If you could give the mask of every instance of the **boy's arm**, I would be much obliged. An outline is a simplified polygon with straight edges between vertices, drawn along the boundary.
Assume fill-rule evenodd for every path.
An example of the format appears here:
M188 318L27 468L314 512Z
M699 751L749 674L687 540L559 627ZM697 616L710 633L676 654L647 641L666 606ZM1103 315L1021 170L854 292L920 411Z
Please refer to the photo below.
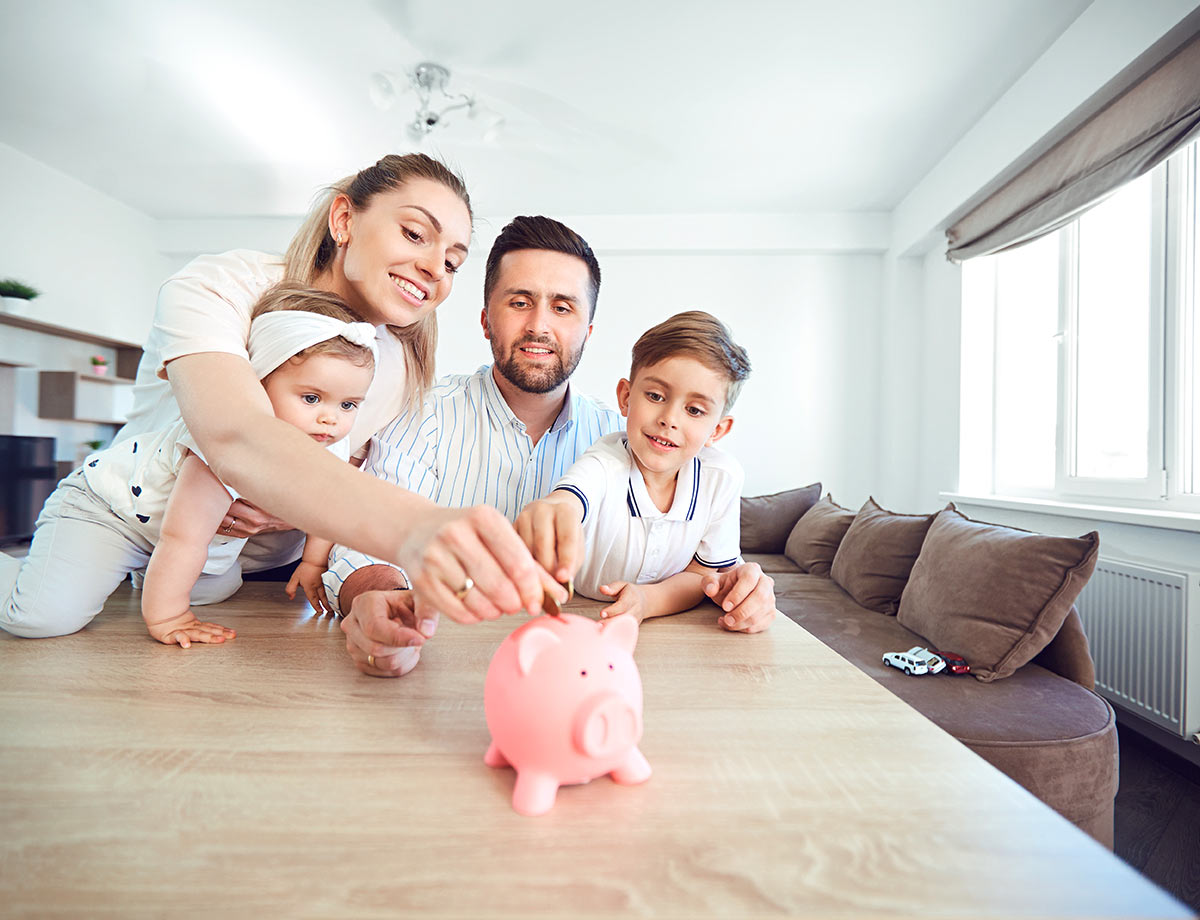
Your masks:
M585 511L583 501L576 492L557 488L545 497L529 503L522 510L514 523L517 533L530 549L535 560L561 583L566 583L579 569L583 561L583 533L582 522Z
M630 613L636 616L640 622L647 618L675 614L692 608L705 598L704 581L713 571L693 560L684 570L657 583L640 585L624 582L616 582L599 588L603 593L616 598L615 602L601 612L602 618Z
M331 541L308 534L301 560L298 564L285 588L285 592L290 599L294 599L297 587L301 587L313 610L320 614L333 615L335 612L326 595L322 578L327 569L330 552L335 544Z
M199 621L190 611L190 595L207 559L209 542L231 503L231 496L204 462L190 452L183 462L165 509L159 541L152 554L143 586L142 613L150 634L161 642L189 647L191 642L220 643L235 636L235 631L218 625Z

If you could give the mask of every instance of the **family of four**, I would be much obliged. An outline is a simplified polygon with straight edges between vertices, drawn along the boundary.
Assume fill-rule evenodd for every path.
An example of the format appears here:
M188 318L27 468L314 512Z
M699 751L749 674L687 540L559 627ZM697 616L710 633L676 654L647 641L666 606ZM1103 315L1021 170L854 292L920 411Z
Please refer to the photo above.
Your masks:
M235 631L197 618L192 608L226 599L241 586L242 574L299 561L287 590L302 589L316 610L340 613L349 653L360 671L395 677L413 668L441 613L464 623L520 612L540 613L545 595L564 602L568 580L584 595L612 600L601 615L651 617L687 610L707 595L722 608L721 625L730 631L761 632L775 617L772 579L739 556L740 466L712 445L731 429L730 410L751 365L721 322L698 310L675 315L638 338L629 375L617 384L618 413L572 390L569 382L591 333L600 285L598 260L580 235L548 217L518 217L502 230L487 258L481 324L495 361L471 375L433 379L437 311L468 253L473 218L464 182L436 159L416 154L388 157L331 187L310 213L282 259L245 250L197 259L163 285L139 372L129 419L111 446L88 457L48 499L24 561L0 557L0 628L25 637L61 636L83 628L127 575L142 587L142 611L150 634L166 644L220 643Z

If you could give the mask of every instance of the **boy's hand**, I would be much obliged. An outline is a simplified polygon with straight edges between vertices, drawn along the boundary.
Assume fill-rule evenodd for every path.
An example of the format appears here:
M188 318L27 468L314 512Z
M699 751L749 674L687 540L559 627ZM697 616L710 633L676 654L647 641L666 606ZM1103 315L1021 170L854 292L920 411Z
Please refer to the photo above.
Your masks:
M583 532L578 505L566 502L540 499L530 503L521 511L514 524L518 534L528 547L535 560L561 584L574 577L582 563Z
M647 610L647 601L645 587L627 582L614 582L607 585L600 586L600 591L608 596L617 598L614 603L601 610L601 618L608 618L626 614L634 616L640 624L646 616Z
M297 566L285 589L287 596L291 599L295 599L297 586L301 587L313 610L319 615L334 615L334 609L328 599L322 581L322 576L326 568L319 564L302 560Z
M725 612L717 621L725 629L747 633L754 633L766 630L774 619L776 614L773 579L766 575L757 563L744 563L731 569L704 577L703 586L705 594Z
M177 644L183 648L189 648L192 642L207 644L220 644L236 636L236 632L232 629L212 623L199 621L189 609L180 615L154 623L147 623L147 628L152 637L164 644L172 645Z

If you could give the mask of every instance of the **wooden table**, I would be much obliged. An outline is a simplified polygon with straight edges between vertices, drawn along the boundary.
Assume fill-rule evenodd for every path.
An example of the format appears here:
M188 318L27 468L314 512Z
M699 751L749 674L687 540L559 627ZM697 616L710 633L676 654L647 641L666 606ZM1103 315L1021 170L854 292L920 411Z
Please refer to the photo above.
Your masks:
M540 818L519 817L509 806L514 773L481 763L488 739L482 706L483 679L492 651L519 619L465 627L444 620L415 672L399 680L372 679L353 670L338 626L282 596L282 584L256 583L210 615L240 631L225 647L167 648L145 636L134 596L124 587L85 632L55 641L0 638L0 916L624 917L965 915L1188 916L1181 905L786 618L758 637L721 632L710 607L644 625L636 655L645 687L644 752L656 772L645 785L624 788L606 779L560 790L554 810Z

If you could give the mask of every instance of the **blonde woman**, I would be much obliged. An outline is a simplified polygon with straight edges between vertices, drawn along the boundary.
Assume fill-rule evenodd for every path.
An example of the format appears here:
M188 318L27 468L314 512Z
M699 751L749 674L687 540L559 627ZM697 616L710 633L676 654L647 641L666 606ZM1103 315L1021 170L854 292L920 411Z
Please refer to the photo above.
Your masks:
M408 647L420 645L435 629L438 611L464 623L524 610L540 613L543 591L566 595L533 559L506 519L493 508L448 509L340 463L293 427L276 419L246 355L251 309L265 290L284 278L333 293L378 330L376 374L348 441L353 453L406 407L420 402L432 379L437 330L435 311L451 291L454 275L467 256L472 224L469 196L461 179L439 162L421 154L390 156L334 185L313 209L282 259L247 250L197 258L163 285L135 389L134 406L119 442L181 416L218 477L242 495L220 524L221 535L251 538L241 560L247 571L297 560L304 531L395 562L408 572L421 614L413 613L406 595L367 593L355 603L387 607L387 617L373 616L371 632L348 633L348 647L359 669L378 675L399 674L416 663ZM159 380L154 370L164 366L168 381Z

